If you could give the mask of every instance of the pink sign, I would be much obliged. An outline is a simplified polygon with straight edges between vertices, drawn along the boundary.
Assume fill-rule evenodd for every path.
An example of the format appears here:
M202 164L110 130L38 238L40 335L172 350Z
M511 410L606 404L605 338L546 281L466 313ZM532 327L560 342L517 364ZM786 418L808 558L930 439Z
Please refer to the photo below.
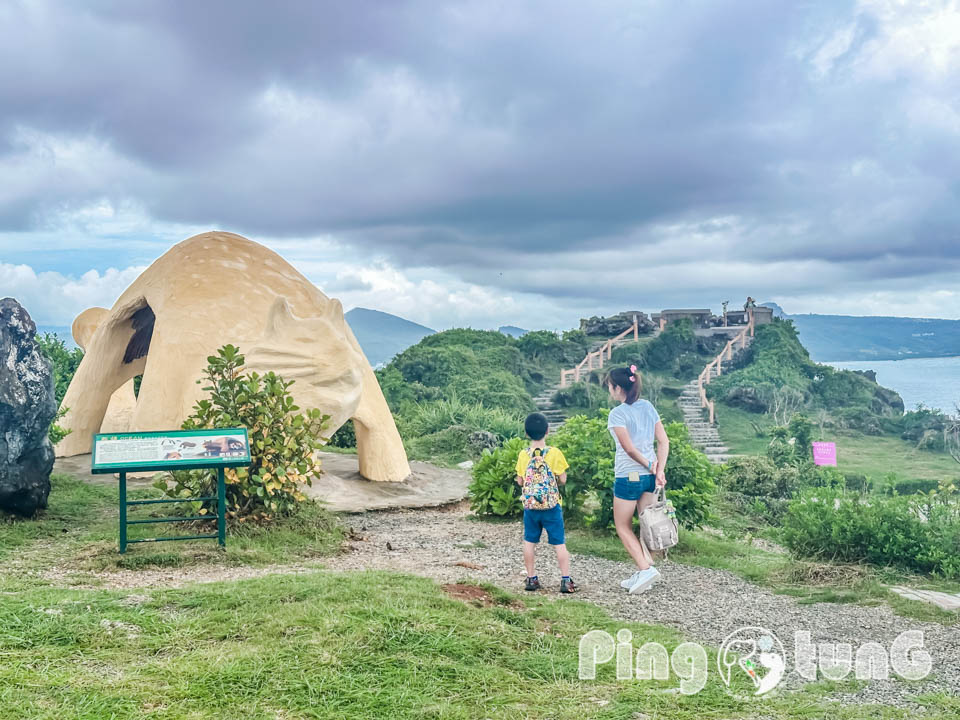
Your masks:
M812 442L813 452L813 456L815 465L822 466L837 466L837 461L836 444L833 442Z

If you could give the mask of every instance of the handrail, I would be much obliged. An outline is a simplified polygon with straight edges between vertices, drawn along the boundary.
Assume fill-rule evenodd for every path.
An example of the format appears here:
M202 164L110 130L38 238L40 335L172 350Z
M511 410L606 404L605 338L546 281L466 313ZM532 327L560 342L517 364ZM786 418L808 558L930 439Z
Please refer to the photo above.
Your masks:
M608 340L597 350L588 352L585 358L573 369L561 369L560 388L567 387L567 377L573 375L573 382L579 382L581 378L581 372L586 364L588 372L597 369L602 369L604 365L604 354L607 360L612 358L613 345L632 332L635 341L639 339L639 332L638 317L634 314L632 326L615 337ZM596 356L599 362L595 369L593 360Z
M753 338L755 329L755 320L753 310L748 310L749 319L748 324L733 338L728 341L722 351L709 363L705 367L698 377L698 391L701 409L709 409L709 424L715 424L715 402L707 399L705 385L709 384L712 377L712 370L715 365L717 377L722 374L722 364L725 356L728 361L733 359L733 346L739 341L741 349L745 348L747 335Z

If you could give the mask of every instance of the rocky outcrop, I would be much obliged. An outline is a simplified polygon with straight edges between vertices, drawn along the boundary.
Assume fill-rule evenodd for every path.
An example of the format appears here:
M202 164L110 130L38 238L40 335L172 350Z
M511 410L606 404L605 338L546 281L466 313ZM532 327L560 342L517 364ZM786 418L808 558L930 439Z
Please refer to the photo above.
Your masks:
M48 437L48 429L56 413L53 375L48 361L40 352L35 342L36 326L24 308L13 298L0 299L0 509L28 516L46 507L50 488L50 475L54 461L54 452Z
M634 314L638 319L639 334L649 334L657 327L645 313L638 311L628 311L613 316L605 317L599 317L595 316L588 319L580 319L580 330L591 336L613 337L632 327Z

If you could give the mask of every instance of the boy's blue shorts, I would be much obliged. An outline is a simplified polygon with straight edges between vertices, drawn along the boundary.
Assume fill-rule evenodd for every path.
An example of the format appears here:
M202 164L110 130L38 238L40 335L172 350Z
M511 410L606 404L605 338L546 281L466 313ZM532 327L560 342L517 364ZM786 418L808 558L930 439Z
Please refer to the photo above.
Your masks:
M617 498L632 501L638 501L643 493L653 493L656 489L655 485L656 481L655 475L651 474L641 475L638 482L632 482L626 477L619 477L615 478L614 491L614 497Z
M524 540L533 543L539 543L544 529L547 533L549 545L561 545L565 543L564 525L561 506L558 505L548 510L535 510L525 509L523 514L524 530Z

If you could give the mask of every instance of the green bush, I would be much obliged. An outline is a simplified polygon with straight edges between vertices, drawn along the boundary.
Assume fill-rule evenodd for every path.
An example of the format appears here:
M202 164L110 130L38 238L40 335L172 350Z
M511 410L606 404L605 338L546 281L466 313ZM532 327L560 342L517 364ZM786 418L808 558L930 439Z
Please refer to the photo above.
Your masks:
M580 415L569 419L559 431L547 439L547 443L563 451L569 464L566 486L561 488L565 516L583 519L587 524L597 527L613 526L612 487L614 480L614 443L606 426L606 411L601 411L595 416ZM666 428L671 444L671 451L666 470L668 495L675 505L679 522L686 527L699 527L709 518L709 508L715 493L714 470L707 458L690 444L686 426L675 422ZM515 465L519 452L528 442L517 437L495 451L485 453L473 469L473 481L470 486L471 507L476 513L509 516L521 514L520 492L515 482Z
M59 409L48 430L48 435L52 444L56 445L71 432L59 426L58 421L64 416L68 409L59 407L78 367L83 358L84 352L79 348L67 349L65 342L54 333L46 333L35 338L39 350L50 362L54 380L55 398Z
M36 337L36 342L40 352L50 360L54 378L55 394L57 405L61 403L77 369L84 356L83 351L79 347L68 350L64 341L53 333L47 333Z
M672 322L655 338L646 344L644 352L645 366L657 370L666 370L673 369L676 361L685 353L697 353L697 341L692 322L689 318L682 318Z
M289 390L294 381L286 381L271 372L262 376L254 372L243 373L244 357L235 346L227 345L209 358L204 377L209 384L203 389L211 394L209 398L201 400L194 406L193 413L182 425L185 430L242 427L248 428L252 462L249 467L225 470L228 516L242 518L259 513L262 518L275 514L288 514L300 502L306 499L301 490L303 484L310 485L323 472L313 452L320 449L326 440L322 434L330 418L314 408L299 414ZM156 485L172 497L204 497L216 495L216 470L191 470L171 472L172 486L164 478ZM191 511L203 514L214 511L210 502Z
M595 410L609 405L609 392L605 388L593 383L581 382L558 389L554 394L552 400L555 406L563 408L573 408L591 410Z
M714 479L716 470L704 454L695 448L690 442L688 428L682 423L670 423L665 427L670 443L670 452L666 468L667 492L676 509L678 521L686 528L696 528L705 524L711 516L710 509L715 496L716 488Z
M564 500L564 513L583 518L592 525L606 527L612 523L612 487L614 479L614 443L607 427L607 411L602 410L592 415L579 415L569 418L557 432L548 438L548 444L558 447L564 454L570 466L567 472L567 485L561 490ZM588 498L593 498L600 504L589 516L585 518L584 506Z
M719 481L724 490L754 497L789 498L800 489L801 483L800 472L794 467L778 467L770 458L745 456L732 459L719 470Z
M524 438L513 438L494 451L485 451L479 460L472 469L472 481L468 488L471 510L479 515L516 516L522 514L521 489L515 481L517 459L521 450L528 446Z
M872 496L866 499L858 494L850 494L840 489L823 488L805 491L790 503L783 521L783 540L796 555L810 558L889 565L951 578L960 578L960 502L954 494L932 499L919 496Z
M523 420L520 414L481 404L462 400L457 394L453 394L450 399L418 404L410 408L404 422L404 430L412 435L429 435L453 426L463 426L471 430L484 430L492 433L501 440L505 440L523 435Z
M356 437L355 428L353 420L348 420L332 435L328 444L334 447L343 448L347 449L356 447Z

